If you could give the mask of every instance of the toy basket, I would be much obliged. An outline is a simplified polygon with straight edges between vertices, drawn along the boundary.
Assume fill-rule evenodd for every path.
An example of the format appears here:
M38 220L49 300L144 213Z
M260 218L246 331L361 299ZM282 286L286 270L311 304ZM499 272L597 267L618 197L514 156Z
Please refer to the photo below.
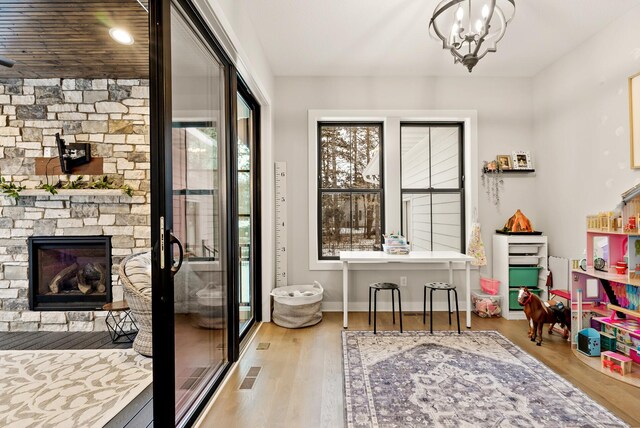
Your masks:
M478 290L471 290L471 299L472 309L475 314L483 318L494 317L500 316L501 310L501 297L496 295L484 294Z
M491 295L497 295L499 291L500 281L495 279L481 277L480 280L480 286L483 292L484 292Z
M274 304L272 318L275 324L288 328L298 328L310 326L319 323L322 319L321 305L323 296L323 288L321 284L315 281L313 285L295 285L275 288L271 293L274 299Z

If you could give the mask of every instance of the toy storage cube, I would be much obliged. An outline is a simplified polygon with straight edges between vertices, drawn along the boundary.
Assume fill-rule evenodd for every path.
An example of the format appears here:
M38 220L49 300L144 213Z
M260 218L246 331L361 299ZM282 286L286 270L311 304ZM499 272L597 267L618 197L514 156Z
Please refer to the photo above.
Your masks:
M532 267L519 267L509 266L509 287L538 287L538 282L539 270L542 268L538 266Z
M485 318L485 317L500 316L501 310L501 297L497 295L486 294L481 292L480 290L471 290L471 296L472 310L479 316Z
M613 336L603 332L600 332L601 350L604 351L615 351L616 349L616 337Z
M588 356L600 356L601 352L600 334L597 330L590 328L581 330L578 334L578 345L577 347L579 351Z
M518 302L518 295L519 291L518 287L513 289L509 290L509 310L523 310L523 308ZM531 288L530 291L540 297L543 290L536 288Z

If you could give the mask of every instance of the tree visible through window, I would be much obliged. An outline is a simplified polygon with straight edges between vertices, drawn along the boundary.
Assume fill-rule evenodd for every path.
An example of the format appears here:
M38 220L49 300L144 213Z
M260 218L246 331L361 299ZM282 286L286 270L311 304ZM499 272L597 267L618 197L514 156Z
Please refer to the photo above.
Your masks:
M318 167L319 259L338 259L340 250L381 250L382 219L382 123L336 123L320 122L318 126L319 163Z

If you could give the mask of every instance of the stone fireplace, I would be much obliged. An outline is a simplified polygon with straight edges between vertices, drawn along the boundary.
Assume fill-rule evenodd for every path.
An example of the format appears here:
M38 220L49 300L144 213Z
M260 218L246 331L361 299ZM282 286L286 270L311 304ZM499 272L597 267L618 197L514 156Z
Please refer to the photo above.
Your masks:
M118 265L126 255L149 250L150 244L149 86L146 79L17 79L0 79L0 174L5 178L25 187L18 200L0 195L0 331L85 331L106 330L106 312L99 309L107 300L118 301L123 299L122 287L118 282ZM54 253L53 260L63 257L65 265L84 264L80 278L86 293L72 291L78 283L78 273L65 272L66 278L59 282L58 292L53 295L48 283L39 286L36 295L30 287L30 280L42 262L35 262L29 258L29 239L42 238L76 238L81 237L111 239L110 262L85 261L83 256L73 252ZM50 165L59 164L55 136L57 132L68 143L91 143L91 159L98 164L98 172L73 171L73 175L45 175L37 168L51 158ZM117 189L61 189L54 195L36 187L42 184L76 180L81 174L84 181L93 181L105 175L117 185L126 184L134 190L130 196ZM63 308L45 302L50 297L54 300L66 299L79 296L85 303L76 302ZM105 291L101 291L102 263L105 269ZM50 277L52 272L40 272Z
M29 308L36 311L57 310L101 310L104 304L111 302L111 236L71 236L57 237L32 237L28 238L29 260Z

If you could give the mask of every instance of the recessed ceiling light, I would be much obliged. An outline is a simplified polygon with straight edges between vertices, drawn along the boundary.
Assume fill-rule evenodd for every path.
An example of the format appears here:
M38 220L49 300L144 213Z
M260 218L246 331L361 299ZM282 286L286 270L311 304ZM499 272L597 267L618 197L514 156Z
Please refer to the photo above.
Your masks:
M117 42L124 45L131 45L134 43L134 39L132 35L127 31L121 28L111 28L109 31L110 36Z

